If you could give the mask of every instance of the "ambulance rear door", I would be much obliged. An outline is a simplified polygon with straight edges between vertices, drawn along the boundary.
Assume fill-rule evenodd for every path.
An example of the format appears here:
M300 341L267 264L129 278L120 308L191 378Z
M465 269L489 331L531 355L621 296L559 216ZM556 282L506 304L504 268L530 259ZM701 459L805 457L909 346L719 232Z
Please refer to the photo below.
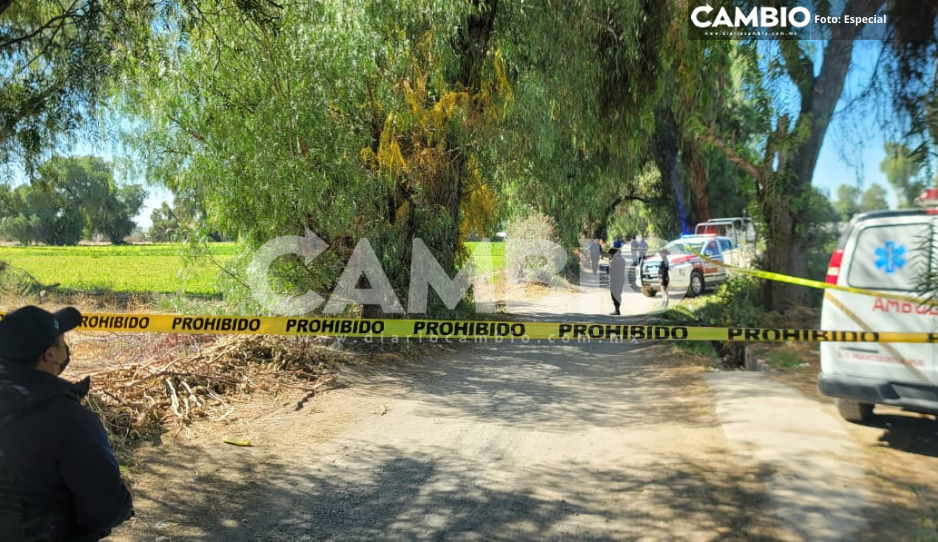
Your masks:
M845 247L838 284L916 298L917 285L928 268L935 269L934 247L936 230L931 215L920 215L878 218L857 223L857 234L851 235ZM936 369L936 346L932 344L892 343L827 343L823 348L828 352L821 358L830 365L825 371L884 380L888 382L933 385L938 384ZM835 330L918 332L938 332L938 309L912 302L859 294L828 290L825 294L821 328Z

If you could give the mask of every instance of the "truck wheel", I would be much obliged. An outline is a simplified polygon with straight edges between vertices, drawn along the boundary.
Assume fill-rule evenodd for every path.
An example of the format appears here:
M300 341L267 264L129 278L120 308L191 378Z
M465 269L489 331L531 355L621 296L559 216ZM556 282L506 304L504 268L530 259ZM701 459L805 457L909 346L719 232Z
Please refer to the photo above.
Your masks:
M840 415L846 420L855 423L867 423L872 419L874 406L873 404L860 402L839 398L836 401Z
M687 293L688 297L696 297L700 295L704 292L705 286L704 278L700 271L694 270L690 278L690 282Z
M657 290L648 288L642 288L642 293L647 297L655 297L657 293Z

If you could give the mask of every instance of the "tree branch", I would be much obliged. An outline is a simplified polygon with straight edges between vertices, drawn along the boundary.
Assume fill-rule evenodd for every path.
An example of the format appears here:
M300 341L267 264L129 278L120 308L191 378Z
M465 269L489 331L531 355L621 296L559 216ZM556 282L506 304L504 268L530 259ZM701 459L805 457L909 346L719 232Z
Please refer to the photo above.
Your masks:
M754 178L758 183L764 183L767 176L765 171L757 167L751 162L740 154L723 140L715 135L711 126L708 132L701 136L702 140L708 142L713 145L732 163Z
M65 20L76 17L73 11L78 0L75 1L65 12L50 19L33 31L25 35L0 42L0 49L11 47L23 42L28 41L48 30L54 23L60 23L56 28L56 32L65 24ZM11 5L13 0L0 0L0 15L4 10ZM3 6L4 1L8 2L7 6Z
M792 81L798 88L801 100L801 112L810 111L815 82L813 61L806 55L800 46L798 40L780 40L779 48L787 74Z
M884 5L885 0L849 0L845 6L843 13L853 16L865 18L872 16ZM865 27L865 25L833 25L831 37L835 40L854 40L857 36Z
M779 144L784 142L788 135L788 131L790 124L790 118L788 114L783 114L776 120L776 128L768 134L768 139L762 165L760 170L765 171L769 171L775 161L775 156L778 151ZM783 168L779 167L780 172Z
M63 18L61 22L55 27L51 35L43 47L41 51L24 63L5 80L4 84L14 81L22 73L26 70L37 60L46 56L47 52L55 45L55 38L65 26L67 23L67 18ZM69 9L69 11L77 4L77 0ZM69 13L67 12L61 16L64 17ZM43 28L48 30L48 25Z
M201 143L206 143L206 139L202 134L195 130L184 125L181 119L174 115L169 116L169 118L177 127L181 129L187 133L192 137Z

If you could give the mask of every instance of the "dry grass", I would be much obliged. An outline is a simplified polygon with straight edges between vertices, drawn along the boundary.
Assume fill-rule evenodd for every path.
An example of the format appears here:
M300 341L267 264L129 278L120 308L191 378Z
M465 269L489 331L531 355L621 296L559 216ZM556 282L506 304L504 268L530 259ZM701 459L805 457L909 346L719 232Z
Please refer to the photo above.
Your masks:
M235 410L234 404L259 391L275 393L284 389L296 389L313 394L327 388L338 379L337 368L355 354L331 347L335 340L323 338L253 336L161 335L95 334L85 333L76 343L76 357L103 359L110 361L76 363L79 377L91 376L92 390L86 401L87 406L100 415L110 435L115 451L121 454L129 451L137 443L165 431L177 430L199 419L223 420Z

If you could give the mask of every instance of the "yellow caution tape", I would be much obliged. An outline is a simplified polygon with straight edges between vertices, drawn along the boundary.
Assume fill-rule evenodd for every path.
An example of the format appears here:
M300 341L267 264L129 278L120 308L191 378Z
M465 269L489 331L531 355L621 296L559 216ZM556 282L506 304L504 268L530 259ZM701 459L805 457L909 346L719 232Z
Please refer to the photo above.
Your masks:
M868 331L872 330L868 324L830 292L825 292L824 297L826 301L830 303L861 328ZM930 384L930 381L925 374L906 359L896 348L889 344L884 344L883 347L889 355L901 363L919 379L923 383Z
M938 300L916 298L916 297L842 285L832 284L825 282L797 277L756 269L749 269L730 265L697 252L692 248L688 247L693 253L708 262L745 275L819 289L841 291L913 303L919 306L929 306L938 307Z
M918 333L862 331L839 331L804 329L732 327L709 327L600 323L570 323L491 321L327 318L317 317L278 317L95 313L83 314L80 330L120 332L260 335L319 336L362 338L368 340L397 342L411 340L474 342L506 342L540 340L565 343L595 340L622 342L629 341L706 341L767 342L871 342L938 343L938 333Z

